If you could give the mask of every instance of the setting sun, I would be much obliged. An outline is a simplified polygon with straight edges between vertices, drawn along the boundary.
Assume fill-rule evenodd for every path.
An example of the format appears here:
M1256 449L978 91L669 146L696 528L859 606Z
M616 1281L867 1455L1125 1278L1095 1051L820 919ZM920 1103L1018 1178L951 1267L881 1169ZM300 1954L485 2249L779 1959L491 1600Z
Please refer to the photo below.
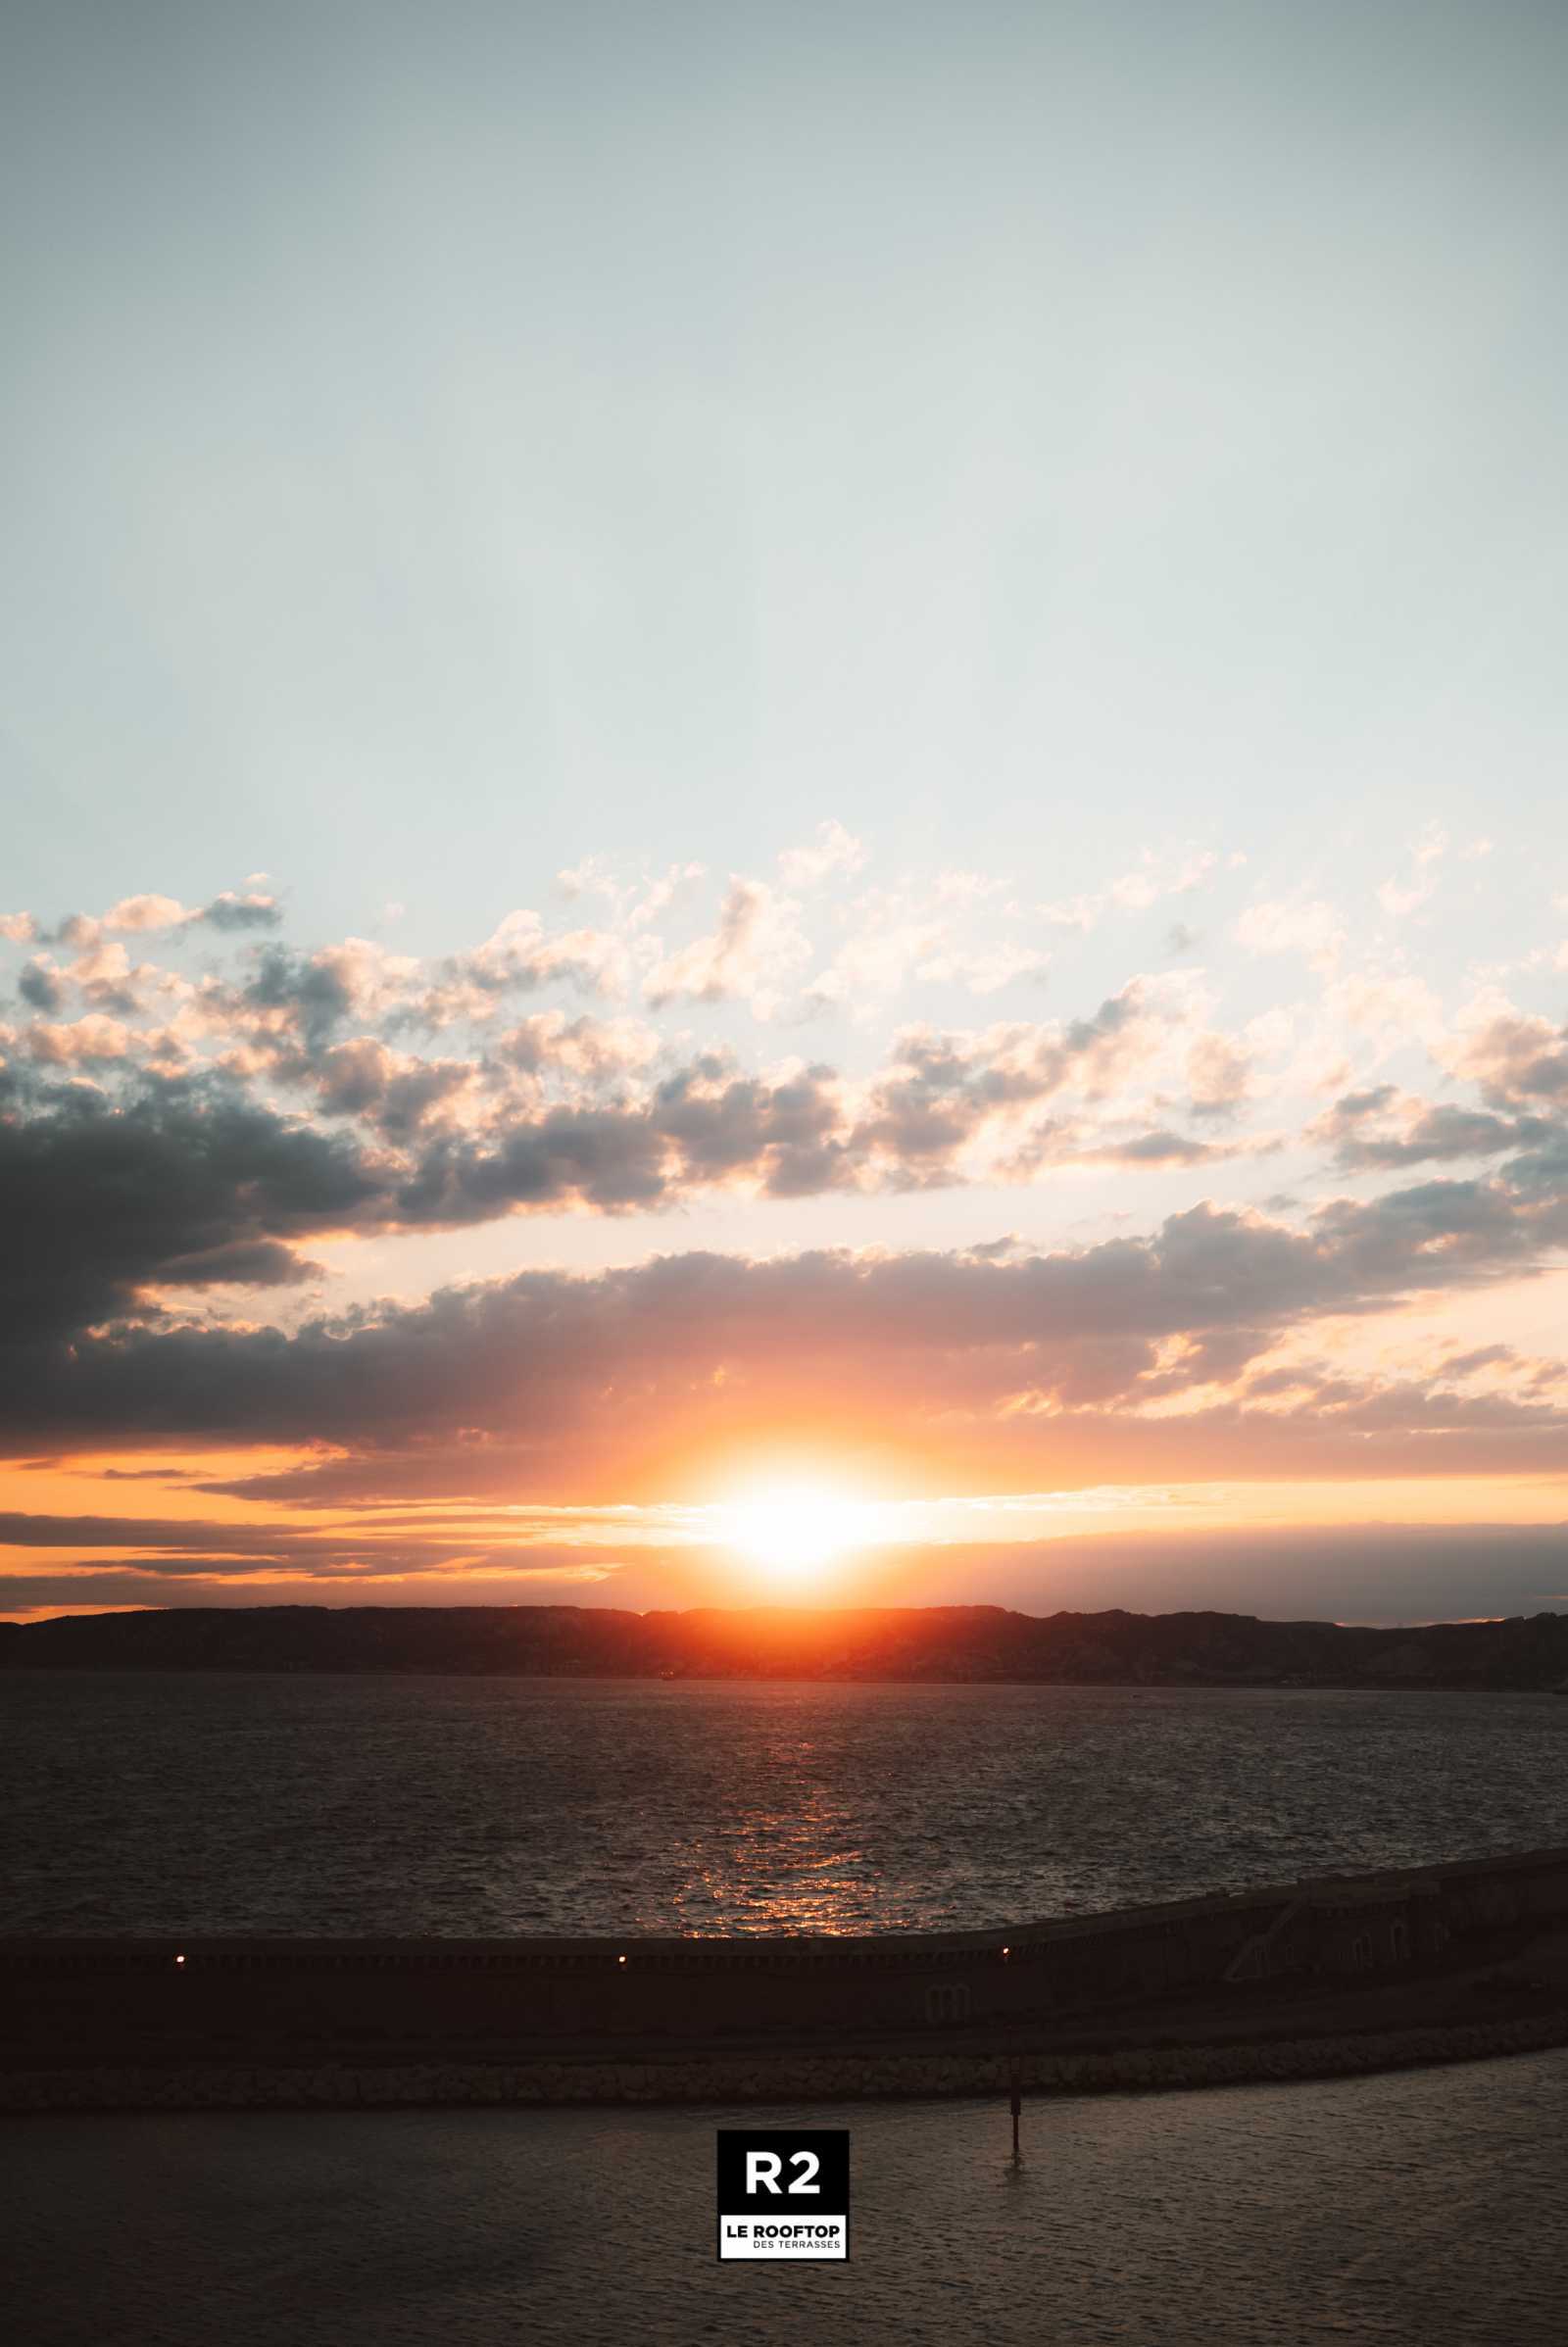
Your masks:
M874 1539L874 1511L866 1504L820 1487L792 1485L772 1488L733 1503L722 1511L723 1536L726 1542L780 1581L807 1583L845 1554Z

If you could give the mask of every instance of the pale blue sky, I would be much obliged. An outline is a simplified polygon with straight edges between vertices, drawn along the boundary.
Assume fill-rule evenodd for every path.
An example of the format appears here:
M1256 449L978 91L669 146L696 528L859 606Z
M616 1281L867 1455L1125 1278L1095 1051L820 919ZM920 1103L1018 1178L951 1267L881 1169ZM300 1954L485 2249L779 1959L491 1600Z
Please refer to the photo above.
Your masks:
M195 901L263 867L285 889L300 935L326 939L399 899L415 951L465 944L595 845L631 866L684 856L748 870L832 814L922 868L1024 859L1063 895L1092 885L1130 849L1178 837L1247 845L1265 889L1316 858L1379 867L1427 819L1559 826L1564 737L1557 618L1564 598L1562 10L1522 6L650 7L52 5L10 8L2 227L14 350L6 386L5 778L10 900L59 911L153 887Z

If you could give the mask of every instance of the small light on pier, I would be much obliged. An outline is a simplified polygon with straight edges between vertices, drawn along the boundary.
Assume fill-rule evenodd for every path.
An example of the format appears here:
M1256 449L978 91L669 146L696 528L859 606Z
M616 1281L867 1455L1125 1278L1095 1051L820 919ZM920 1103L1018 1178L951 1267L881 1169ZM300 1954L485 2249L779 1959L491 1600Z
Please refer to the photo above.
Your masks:
M1005 1960L1009 1958L1011 1951L1009 1945L1003 1945L1001 1952L1003 1959Z
M616 1960L618 1966L624 1967L627 1963L627 1956L624 1954L619 1954Z
M186 1961L184 1953L176 1953L173 1960L176 1966L183 1966Z

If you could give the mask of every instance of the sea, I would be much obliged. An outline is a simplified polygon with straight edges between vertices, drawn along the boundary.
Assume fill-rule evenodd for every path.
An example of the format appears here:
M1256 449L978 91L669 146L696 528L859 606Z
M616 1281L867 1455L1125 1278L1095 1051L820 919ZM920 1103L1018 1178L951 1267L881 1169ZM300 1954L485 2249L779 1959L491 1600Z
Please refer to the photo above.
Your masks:
M1568 2173L1568 2050L1375 2077L1174 2093L1025 2101L1017 2170L1004 2102L976 2100L770 2108L180 2113L0 2120L0 2247L7 2340L43 2347L494 2347L557 2341L833 2347L839 2342L1138 2342L1140 2347L1556 2347L1565 2338L1562 2188ZM1547 1695L717 1684L51 1673L0 1677L0 1928L8 1931L517 1932L868 1931L984 1926L1292 1878L1568 1842L1568 1702ZM847 2266L717 2264L713 2131L762 2118L769 2127L850 2128L853 2187Z
M0 1931L379 1934L847 1932L982 1928L1298 1878L1568 1843L1568 1698L1547 1694L561 1681L536 1679L37 1672L0 1675Z
M1013 2172L1005 2102L882 2103L766 2112L768 2127L848 2127L851 2140L850 2260L844 2266L715 2262L714 2128L756 2123L748 2110L525 2110L200 2114L0 2121L6 2321L13 2347L623 2347L646 2340L663 2347L1562 2347L1564 2327L1563 2190L1568 2172L1568 2049L1508 2060L1346 2079L1024 2104L1022 2169Z

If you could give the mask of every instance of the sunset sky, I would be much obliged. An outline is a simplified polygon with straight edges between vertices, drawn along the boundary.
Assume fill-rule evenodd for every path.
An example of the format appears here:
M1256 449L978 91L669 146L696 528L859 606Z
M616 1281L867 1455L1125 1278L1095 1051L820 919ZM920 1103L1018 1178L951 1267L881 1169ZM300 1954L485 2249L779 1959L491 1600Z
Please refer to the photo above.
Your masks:
M15 346L0 395L8 521L0 616L0 1612L216 1603L988 1601L1391 1620L1568 1608L1568 465L1563 431L1568 15L1556 6L1399 4L726 5L51 5L14 11L0 107L0 233Z

